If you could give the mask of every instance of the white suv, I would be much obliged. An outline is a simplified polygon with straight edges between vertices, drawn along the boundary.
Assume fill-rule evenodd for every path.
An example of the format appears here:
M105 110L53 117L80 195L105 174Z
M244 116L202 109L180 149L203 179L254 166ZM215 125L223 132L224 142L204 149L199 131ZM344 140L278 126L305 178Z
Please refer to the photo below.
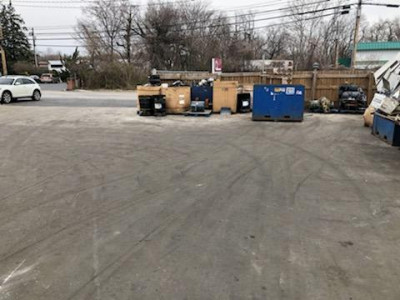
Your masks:
M14 99L25 98L31 98L32 100L39 101L41 98L41 89L39 85L32 79L28 77L24 76L4 76L0 78L0 87L1 103L8 104Z

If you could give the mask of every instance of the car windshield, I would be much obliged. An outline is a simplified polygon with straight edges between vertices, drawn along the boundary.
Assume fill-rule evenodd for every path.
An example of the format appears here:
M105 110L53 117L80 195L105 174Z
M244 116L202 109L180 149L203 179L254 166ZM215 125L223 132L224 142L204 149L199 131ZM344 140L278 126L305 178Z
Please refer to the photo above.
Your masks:
M0 78L0 85L11 85L13 83L14 79L10 78Z

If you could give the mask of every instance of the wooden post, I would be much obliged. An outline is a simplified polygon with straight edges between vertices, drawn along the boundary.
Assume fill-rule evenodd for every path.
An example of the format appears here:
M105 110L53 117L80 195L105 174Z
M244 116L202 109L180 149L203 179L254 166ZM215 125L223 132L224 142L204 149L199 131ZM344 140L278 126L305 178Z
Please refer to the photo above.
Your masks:
M314 69L312 75L312 83L311 96L311 100L316 100L317 81L318 77L318 70L316 69Z
M8 74L7 63L6 59L6 55L4 50L0 45L0 50L2 63L3 73L2 75L5 76L9 75Z
M372 101L374 96L373 91L374 86L375 82L375 80L374 76L372 72L370 72L368 76L368 93L367 98L368 106Z
M3 74L1 75L5 76L8 75L7 63L6 59L6 55L4 50L2 46L0 44L1 63L2 61ZM4 38L3 33L3 29L0 25L0 40L2 41Z

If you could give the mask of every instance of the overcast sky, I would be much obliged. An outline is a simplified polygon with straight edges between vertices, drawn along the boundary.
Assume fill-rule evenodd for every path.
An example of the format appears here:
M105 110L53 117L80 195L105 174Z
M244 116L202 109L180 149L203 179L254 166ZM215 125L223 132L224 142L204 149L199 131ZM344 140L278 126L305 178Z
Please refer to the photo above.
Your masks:
M82 9L86 5L83 3L91 1L67 0L12 0L13 3L16 8L17 12L21 14L28 28L34 27L37 34L37 39L52 38L56 36L45 35L42 33L67 32L72 32L78 18L82 17ZM249 0L245 2L242 0L209 0L212 7L223 10L229 10L230 15L234 13L233 9L240 13L248 10L255 5L268 4L268 8L264 6L261 10L279 8L288 6L287 0ZM363 16L371 22L375 22L383 18L393 18L400 15L400 8L390 8L374 6L365 6L363 9ZM78 44L80 42L71 40L67 41L53 40L37 40L39 52L45 52L52 51L56 53L61 52L70 53L75 49L66 47ZM368 0L368 2L378 3L382 3L400 4L400 0ZM145 5L146 0L140 1L132 1L132 3ZM45 45L62 45L65 47L43 46ZM348 3L353 3L357 1L344 0ZM316 2L316 0L309 0L309 2ZM8 0L4 0L3 3L8 2ZM258 10L253 8L253 12ZM57 8L48 8L52 6ZM67 37L63 34L62 37ZM166 0L170 2L173 0ZM257 23L257 26L261 25Z

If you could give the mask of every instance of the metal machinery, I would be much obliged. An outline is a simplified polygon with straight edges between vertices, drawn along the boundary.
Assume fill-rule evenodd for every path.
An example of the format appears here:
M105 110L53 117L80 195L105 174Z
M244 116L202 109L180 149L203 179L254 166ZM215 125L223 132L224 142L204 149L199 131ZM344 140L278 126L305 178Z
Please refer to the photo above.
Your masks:
M193 102L200 101L204 103L204 108L207 109L212 107L213 99L213 87L210 85L199 85L197 86L192 86L191 89L191 101Z
M357 85L346 84L339 87L339 112L357 112L364 113L367 107L367 98L363 90Z
M390 61L380 68L375 74L376 85L379 94L376 94L372 103L373 109L375 111L373 121L372 134L393 146L400 146L400 53L394 60Z
M393 60L388 62L377 71L376 71L374 75L377 88L378 92L390 96L400 91L400 54Z
M204 112L205 110L205 102L203 101L191 101L190 110L192 112Z

